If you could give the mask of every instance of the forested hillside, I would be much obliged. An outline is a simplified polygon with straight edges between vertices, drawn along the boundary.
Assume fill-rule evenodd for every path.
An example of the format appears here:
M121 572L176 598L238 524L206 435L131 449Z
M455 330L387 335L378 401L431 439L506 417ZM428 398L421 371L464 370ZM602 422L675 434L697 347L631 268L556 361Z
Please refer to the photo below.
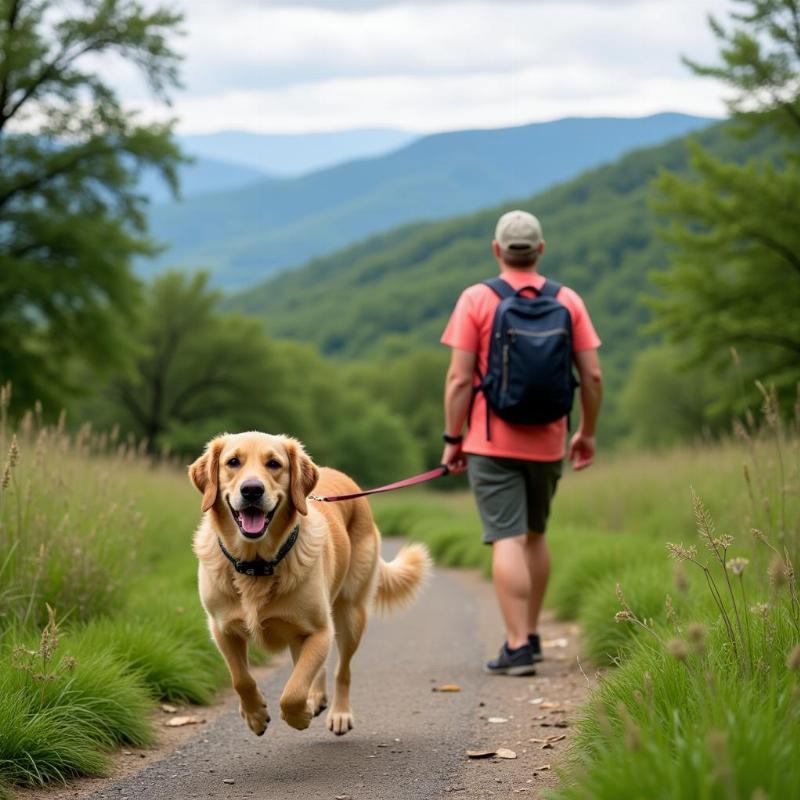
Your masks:
M463 287L491 275L495 268L489 249L495 223L500 213L517 205L533 211L542 219L547 247L541 271L583 294L604 343L603 358L609 389L606 434L614 435L613 406L631 361L651 340L642 328L648 316L641 294L652 291L647 275L666 265L665 247L655 233L657 221L649 203L653 193L651 182L661 169L685 172L689 157L684 139L632 153L613 163L536 196L443 222L408 226L374 238L238 294L230 301L232 306L263 318L269 334L314 343L328 356L371 361L436 346L449 312ZM724 158L742 160L771 146L767 141L744 142L734 137L724 124L696 134L699 141Z
M226 288L247 286L282 268L299 266L310 258L325 255L365 237L413 221L442 219L548 187L578 175L581 171L615 159L632 148L659 143L709 124L710 120L677 114L661 114L637 119L569 119L505 129L461 131L428 136L383 157L358 160L293 179L261 181L235 190L188 198L185 202L156 206L149 213L153 235L168 246L161 258L139 264L140 274L149 275L167 266L209 270L214 284Z

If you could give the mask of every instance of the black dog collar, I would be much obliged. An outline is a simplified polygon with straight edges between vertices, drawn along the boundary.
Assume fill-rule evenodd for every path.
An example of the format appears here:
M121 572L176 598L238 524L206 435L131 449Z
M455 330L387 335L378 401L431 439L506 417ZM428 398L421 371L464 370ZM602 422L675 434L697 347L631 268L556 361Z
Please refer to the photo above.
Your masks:
M258 577L266 577L273 576L276 567L285 557L293 547L298 537L300 527L298 523L294 528L274 559L268 560L259 558L251 561L241 561L235 558L225 547L222 541L218 536L219 546L222 552L231 563L236 571L241 574Z

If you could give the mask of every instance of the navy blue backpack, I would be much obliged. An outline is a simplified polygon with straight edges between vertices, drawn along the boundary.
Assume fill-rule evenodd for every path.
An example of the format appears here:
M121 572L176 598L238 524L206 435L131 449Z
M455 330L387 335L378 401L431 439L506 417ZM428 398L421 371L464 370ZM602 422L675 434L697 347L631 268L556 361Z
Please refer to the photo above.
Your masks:
M475 392L482 391L487 401L486 432L490 440L489 409L509 423L534 425L550 423L569 415L578 383L573 373L573 334L571 314L567 308L555 299L561 285L548 279L539 291L531 286L516 290L500 277L483 282L501 298L495 312L488 356L488 368ZM527 290L535 291L535 297L526 297L521 293Z

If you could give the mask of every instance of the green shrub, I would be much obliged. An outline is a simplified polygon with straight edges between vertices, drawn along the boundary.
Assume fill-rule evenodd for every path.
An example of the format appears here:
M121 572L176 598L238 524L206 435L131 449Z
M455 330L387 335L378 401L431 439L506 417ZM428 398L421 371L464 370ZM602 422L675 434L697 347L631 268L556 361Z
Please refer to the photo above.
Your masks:
M152 742L152 731L149 720L151 702L143 680L110 652L66 648L60 643L53 613L37 645L28 643L3 648L0 661L0 779L10 784L35 785L76 775L102 775L109 765L105 750L123 744L141 746Z
M99 652L113 654L124 669L143 681L151 697L182 703L210 703L226 674L224 664L212 642L204 621L193 623L181 616L164 612L152 615L147 619L128 620L124 618L104 619L93 622L71 633L67 640L70 648L78 654Z

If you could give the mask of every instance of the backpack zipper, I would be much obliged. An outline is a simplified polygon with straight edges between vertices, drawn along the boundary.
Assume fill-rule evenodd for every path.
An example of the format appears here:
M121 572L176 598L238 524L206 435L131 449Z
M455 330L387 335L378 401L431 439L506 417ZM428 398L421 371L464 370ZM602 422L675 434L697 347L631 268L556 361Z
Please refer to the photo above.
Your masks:
M518 329L509 329L508 334L512 341L513 341L516 336L522 336L536 338L540 338L557 335L567 335L567 328L555 328L544 331L530 331Z

